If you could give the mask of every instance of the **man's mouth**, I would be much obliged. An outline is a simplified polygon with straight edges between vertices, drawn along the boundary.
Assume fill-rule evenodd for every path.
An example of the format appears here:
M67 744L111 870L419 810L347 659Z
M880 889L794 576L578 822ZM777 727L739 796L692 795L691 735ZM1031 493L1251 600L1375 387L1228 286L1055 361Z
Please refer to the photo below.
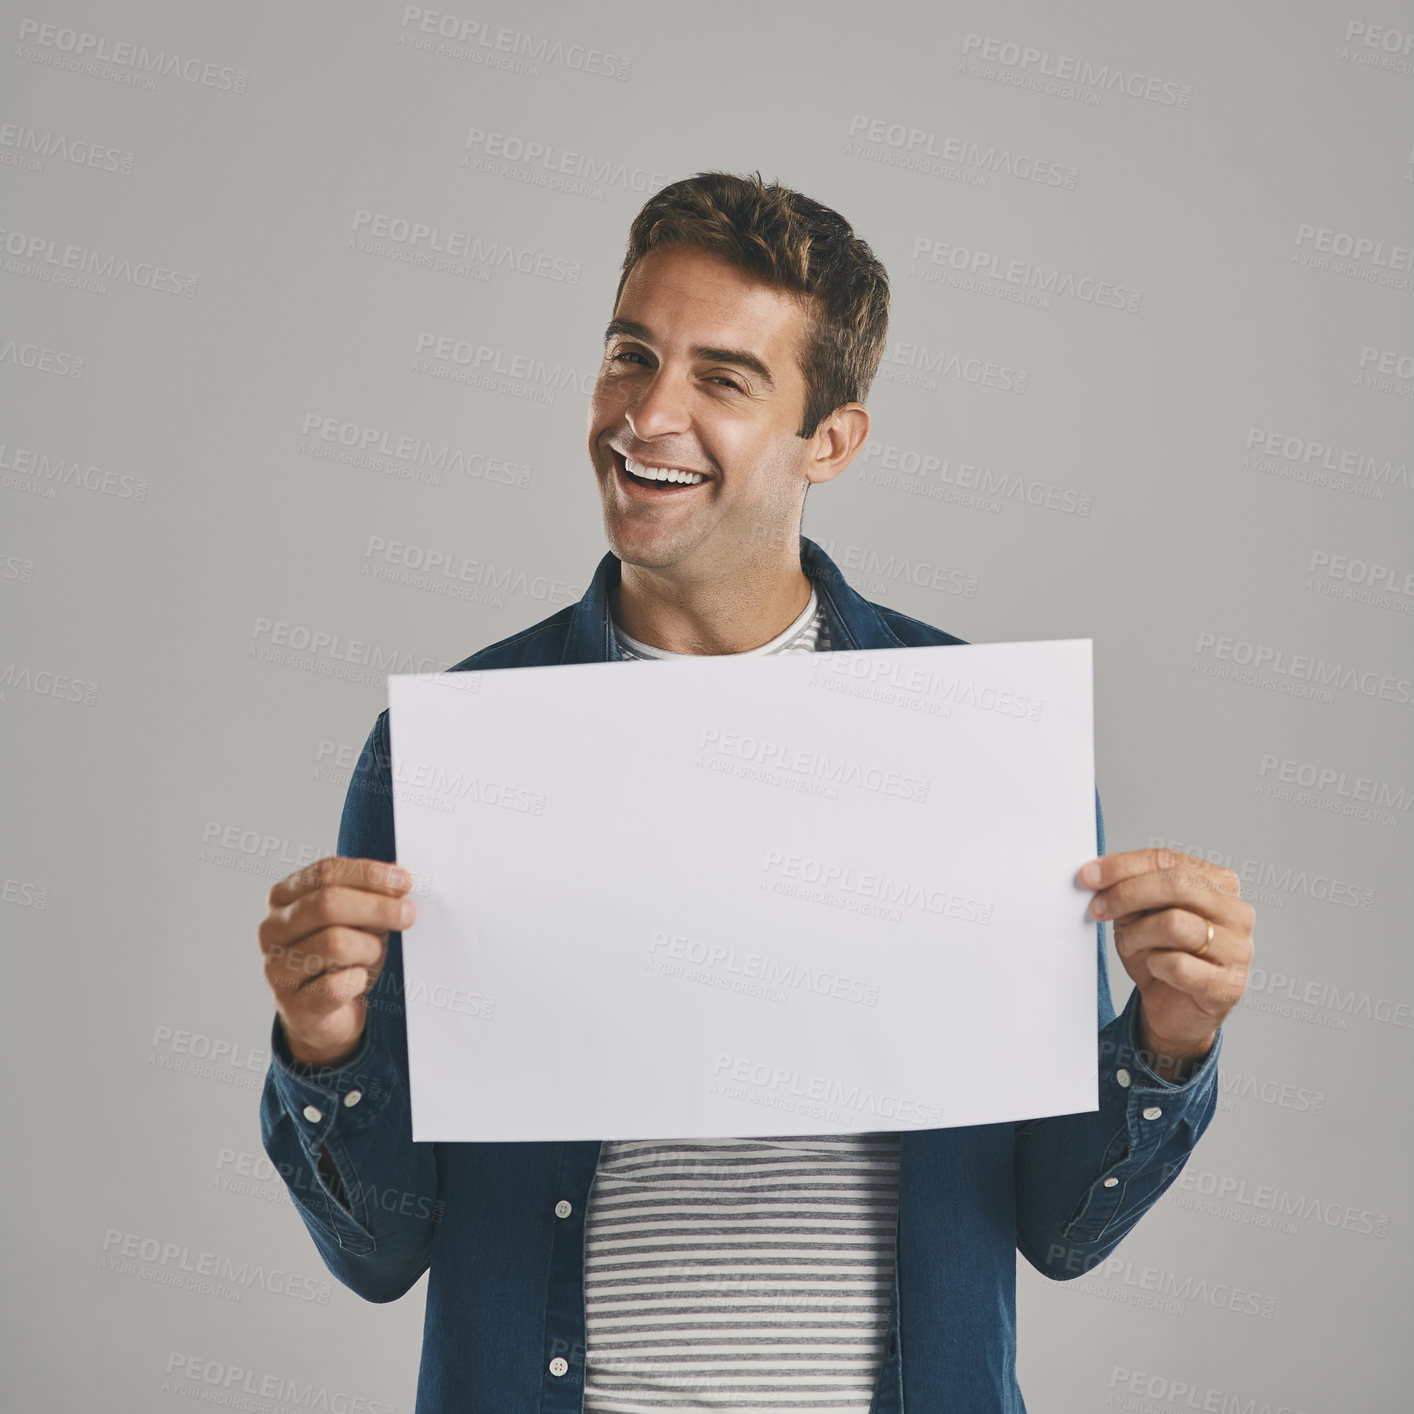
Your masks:
M705 485L711 478L699 472L669 467L659 467L630 458L611 448L621 482L632 489L651 496L675 496L685 494L696 486Z

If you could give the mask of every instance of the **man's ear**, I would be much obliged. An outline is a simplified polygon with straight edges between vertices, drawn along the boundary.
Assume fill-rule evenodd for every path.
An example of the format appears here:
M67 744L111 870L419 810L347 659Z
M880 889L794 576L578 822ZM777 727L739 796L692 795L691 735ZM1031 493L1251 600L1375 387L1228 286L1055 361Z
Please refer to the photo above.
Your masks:
M822 420L811 439L812 448L804 469L808 482L812 484L827 482L837 476L847 468L867 439L870 423L869 412L861 402L844 403Z

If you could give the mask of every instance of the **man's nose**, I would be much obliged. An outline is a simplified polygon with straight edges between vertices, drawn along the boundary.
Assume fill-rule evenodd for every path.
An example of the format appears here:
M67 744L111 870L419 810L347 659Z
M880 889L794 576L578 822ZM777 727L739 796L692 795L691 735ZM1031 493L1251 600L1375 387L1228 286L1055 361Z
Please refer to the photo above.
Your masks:
M644 441L665 435L685 431L690 423L689 399L690 391L684 379L660 367L638 389L626 412L627 419L636 437Z

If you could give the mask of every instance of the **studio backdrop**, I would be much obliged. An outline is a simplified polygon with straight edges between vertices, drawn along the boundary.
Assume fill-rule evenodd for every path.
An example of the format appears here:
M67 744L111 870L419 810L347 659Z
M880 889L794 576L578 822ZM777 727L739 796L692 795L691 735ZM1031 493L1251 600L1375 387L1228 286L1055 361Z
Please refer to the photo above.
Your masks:
M810 493L804 525L862 594L973 641L1094 638L1098 777L1113 851L1165 842L1231 865L1258 912L1250 992L1226 1026L1219 1111L1178 1183L1102 1267L1069 1283L1020 1272L1020 1377L1034 1414L1203 1410L1392 1411L1409 1407L1411 958L1414 675L1410 457L1414 378L1414 15L1393 0L1278 3L649 4L154 3L5 3L0 71L0 333L4 778L4 1401L6 1408L175 1414L205 1405L383 1413L412 1409L425 1285L389 1307L367 1304L331 1280L261 1148L257 1113L273 1015L255 934L271 883L333 850L348 776L395 673L437 671L578 599L605 547L584 425L630 219L654 190L699 170L760 171L842 212L888 267L893 304L867 444L844 476ZM1117 1004L1131 985L1111 954Z

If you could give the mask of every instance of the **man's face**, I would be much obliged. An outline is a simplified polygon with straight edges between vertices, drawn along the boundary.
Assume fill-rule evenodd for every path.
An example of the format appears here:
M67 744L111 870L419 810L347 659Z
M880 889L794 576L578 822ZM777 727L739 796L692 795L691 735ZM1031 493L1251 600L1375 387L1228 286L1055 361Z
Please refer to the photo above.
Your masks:
M810 453L816 440L797 437L805 402L805 384L795 359L806 316L791 294L762 284L710 253L674 245L652 251L633 267L616 308L588 415L588 448L598 481L608 542L619 559L638 566L709 576L795 544ZM636 479L627 467L697 472L706 478L694 485Z

